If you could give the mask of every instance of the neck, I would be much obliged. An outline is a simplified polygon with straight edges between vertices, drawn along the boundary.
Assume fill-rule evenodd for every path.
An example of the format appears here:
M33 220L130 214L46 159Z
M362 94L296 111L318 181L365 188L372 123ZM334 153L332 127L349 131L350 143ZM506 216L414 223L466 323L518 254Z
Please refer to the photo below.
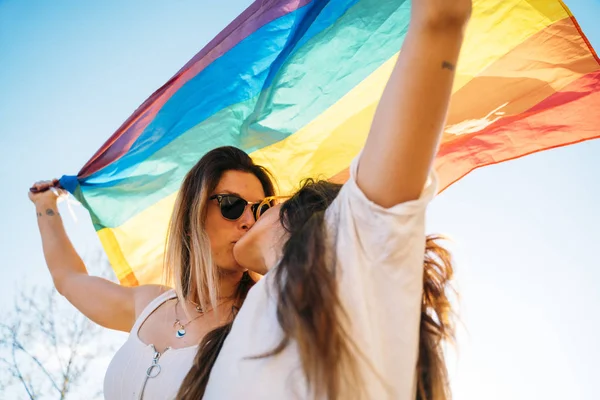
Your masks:
M233 271L221 269L219 267L218 277L219 275L219 295L220 299L228 298L232 298L236 294L239 284L244 272L242 271Z
M218 282L219 286L217 302L234 297L236 293L244 272L242 271L232 271L219 268L218 271ZM199 306L201 302L195 289L192 289L188 296L184 299L191 303ZM204 304L210 304L211 302L209 298L204 299Z

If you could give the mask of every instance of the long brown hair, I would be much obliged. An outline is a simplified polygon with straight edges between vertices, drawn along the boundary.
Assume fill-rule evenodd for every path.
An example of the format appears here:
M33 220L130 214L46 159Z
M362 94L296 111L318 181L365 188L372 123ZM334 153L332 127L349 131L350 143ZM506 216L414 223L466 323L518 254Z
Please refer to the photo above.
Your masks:
M417 366L417 400L448 400L452 398L450 390L448 375L443 349L443 345L453 343L455 338L454 314L449 294L455 293L450 284L454 274L452 258L450 252L439 244L444 238L438 235L429 235L426 239L423 280L423 291L420 326L419 356Z
M180 302L189 300L199 304L203 309L216 308L219 295L219 268L214 264L209 240L205 228L208 199L219 183L224 173L231 170L251 173L259 179L266 197L275 194L271 174L263 167L255 164L245 152L235 147L227 146L212 150L202 157L199 161L186 175L177 196L170 222L165 250L165 280L168 285L174 287ZM226 324L208 333L201 342L196 359L199 363L210 371L223 341L227 335L236 310L243 303L248 291L255 282L246 271L238 286L235 296L233 309ZM195 387L199 375L193 367L185 380L182 389ZM201 395L189 398L200 399Z
M280 220L289 237L283 248L283 255L278 267L274 272L274 284L277 297L277 317L283 331L283 338L279 345L265 356L275 355L283 350L291 340L296 342L304 373L311 393L317 398L324 395L329 399L338 399L341 386L356 382L359 377L352 350L352 341L345 329L342 319L347 318L338 293L334 255L327 250L330 242L324 222L325 211L337 196L342 185L324 181L306 180L299 191L291 198L283 204L280 210Z
M340 399L343 387L353 386L360 389L361 378L357 370L354 344L344 327L348 316L342 305L338 291L336 263L327 247L333 238L328 237L324 221L325 211L339 193L341 186L330 182L307 180L296 194L281 207L280 221L290 236L284 247L282 260L274 273L274 282L278 300L277 317L284 334L282 341L268 356L278 354L293 340L297 345L303 369L311 393L317 398ZM442 345L454 336L451 307L447 291L453 272L451 254L439 244L440 236L428 236L426 240L424 263L422 309L421 313L419 354L417 368L417 400L450 400L449 384ZM354 394L361 396L359 390Z
M341 185L325 181L306 180L296 194L282 205L279 219L289 235L283 249L283 256L277 269L273 270L274 286L277 297L277 317L284 336L276 348L258 357L268 357L279 353L292 341L297 345L304 373L311 393L317 398L323 397L333 400L341 399L342 387L359 386L361 381L355 359L356 350L345 328L345 321L348 317L339 297L334 255L328 250L332 240L325 225L325 211L339 193ZM452 263L449 252L439 245L440 236L431 236L426 238L419 351L417 367L417 400L451 400L442 345L454 337L450 303L446 292L453 273ZM193 367L203 371L203 380L185 383L196 385L197 393L203 394L211 369L198 363L203 361L197 357ZM220 351L223 340L211 344ZM201 398L197 397L177 397L184 399Z

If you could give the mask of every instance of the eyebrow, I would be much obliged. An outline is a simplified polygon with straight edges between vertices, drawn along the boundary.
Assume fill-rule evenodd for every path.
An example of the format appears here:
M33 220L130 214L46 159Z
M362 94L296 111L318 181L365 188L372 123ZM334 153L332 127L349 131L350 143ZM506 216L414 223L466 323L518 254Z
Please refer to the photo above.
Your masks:
M237 196L242 199L248 202L253 203L261 202L264 198L269 197L267 196L266 196L259 200L255 201L246 199L245 197L240 194L236 192L224 189L221 191L214 191L216 192L212 195L233 195Z
M221 191L215 191L215 194L228 194L235 195L241 198L245 198L239 194L239 193L227 190L223 190Z

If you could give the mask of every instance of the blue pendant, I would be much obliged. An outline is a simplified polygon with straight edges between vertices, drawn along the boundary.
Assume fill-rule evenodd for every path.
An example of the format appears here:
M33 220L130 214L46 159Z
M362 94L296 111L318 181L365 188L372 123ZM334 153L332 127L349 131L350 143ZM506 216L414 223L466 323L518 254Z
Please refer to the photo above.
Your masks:
M185 329L181 328L182 329L177 330L176 335L177 338L182 338L186 333Z

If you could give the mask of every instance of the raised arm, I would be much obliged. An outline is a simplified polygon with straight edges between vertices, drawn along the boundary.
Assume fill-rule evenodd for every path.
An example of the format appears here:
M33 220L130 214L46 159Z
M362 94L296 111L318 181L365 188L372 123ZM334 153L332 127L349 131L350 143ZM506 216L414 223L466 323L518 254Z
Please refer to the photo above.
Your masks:
M57 290L72 304L81 312L93 321L107 328L129 332L137 316L149 301L160 294L164 288L157 286L143 286L134 288L124 287L105 279L89 275L84 263L72 245L65 231L57 206L57 197L52 191L48 190L57 181L34 184L35 193L30 191L29 197L35 206L39 229L41 235L45 259Z
M466 25L471 13L471 0L413 0L410 26L398 59L376 112L369 135L360 160L356 183L371 201L386 207L418 198L429 174L446 118L456 66Z

